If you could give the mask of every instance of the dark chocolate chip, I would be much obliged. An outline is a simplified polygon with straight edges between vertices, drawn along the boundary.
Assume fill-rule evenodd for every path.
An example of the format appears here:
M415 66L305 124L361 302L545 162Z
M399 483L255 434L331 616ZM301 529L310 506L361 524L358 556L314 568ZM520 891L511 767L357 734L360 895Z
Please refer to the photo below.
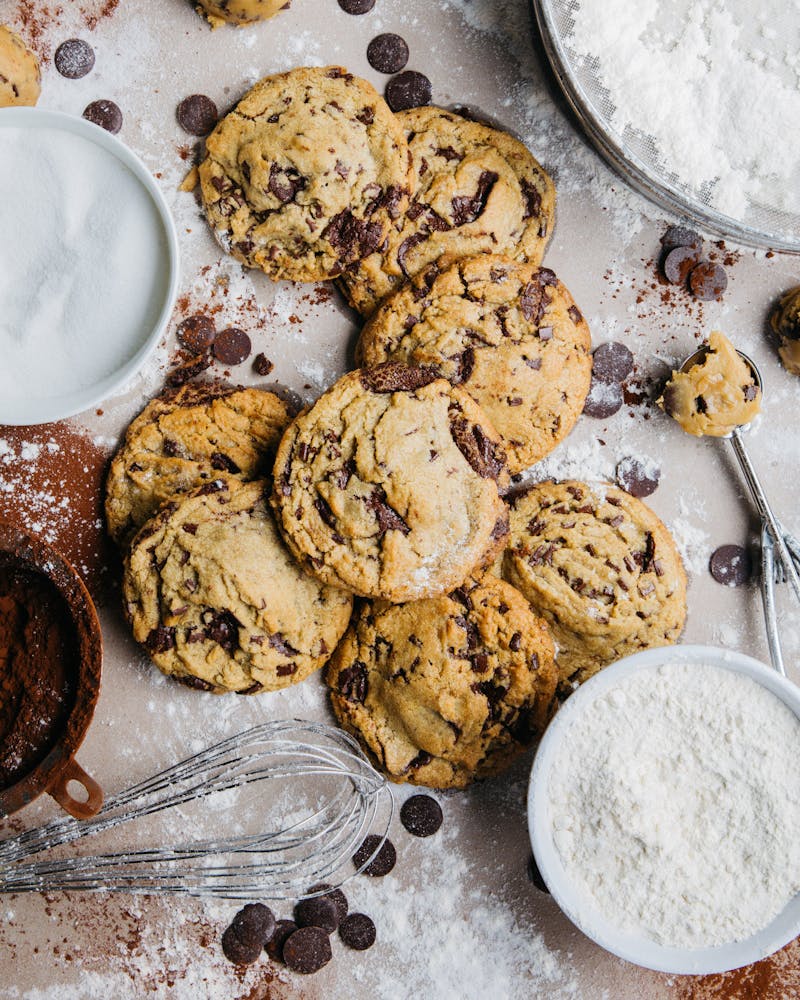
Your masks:
M295 168L282 168L274 161L271 165L268 184L270 192L284 204L293 201L298 191L303 190L306 185L306 179L302 177Z
M206 634L209 639L219 644L230 656L239 648L239 623L233 614L226 609L215 613L206 626Z
M627 346L619 342L612 341L601 345L595 350L592 356L593 365L592 374L594 380L606 383L621 383L632 373L634 365L633 355Z
M400 812L400 817L402 824L408 832L417 837L425 838L432 835L438 831L443 821L442 809L437 801L432 797L426 794L418 794L410 797L403 803Z
M717 548L711 556L709 566L712 577L720 584L731 587L742 586L748 582L752 574L752 565L750 556L747 550L740 545L728 544Z
M673 225L669 227L661 238L660 242L665 251L668 252L679 247L689 247L700 248L703 241L701 236L695 231L686 227L678 226Z
M349 906L348 901L343 891L339 888L335 888L329 884L325 883L318 883L308 888L308 893L317 893L324 892L326 898L333 902L337 911L339 923L341 923L348 914Z
M336 930L339 924L339 918L337 908L333 901L323 896L318 896L300 900L294 907L294 918L299 927L311 926L320 928L329 934Z
M256 961L260 956L263 945L255 947L251 944L241 942L232 924L224 932L222 938L222 950L228 960L237 965L248 965Z
M352 949L360 951L366 950L372 946L376 939L376 930L375 925L371 918L364 913L353 913L346 917L339 927L339 935L344 944Z
M454 442L468 463L480 477L497 480L506 464L506 455L501 445L487 437L480 425L469 423L464 417L450 417L450 431Z
M216 335L216 328L212 318L202 314L195 314L184 319L178 327L176 333L178 341L185 349L196 355L204 354L214 342Z
M269 375L274 368L274 364L269 360L263 352L256 355L253 364L253 368L258 375L263 377Z
M112 134L117 134L121 129L123 122L122 112L116 103L106 99L102 99L90 103L84 110L82 117L87 120L101 127Z
M388 83L385 92L386 100L391 110L396 112L430 104L432 97L432 86L428 77L416 71L407 70L392 78Z
M240 467L228 456L220 452L213 452L210 460L212 468L218 471L222 471L227 472L233 475L238 475L241 471Z
M243 330L233 327L229 327L218 334L214 341L212 350L217 360L226 365L234 366L242 363L249 357L252 347L250 338Z
M639 460L633 457L626 457L619 462L616 469L616 477L621 487L632 496L639 498L646 497L654 493L658 486L660 478L660 469L649 467Z
M363 387L372 393L391 393L397 391L413 391L423 387L441 377L438 369L431 366L412 366L394 362L386 362L373 367L361 369L360 380Z
M175 368L167 377L166 381L168 386L175 388L183 385L197 375L211 366L212 362L212 358L210 352L193 358Z
M255 948L259 953L275 930L276 922L273 912L268 907L261 903L251 903L244 906L235 916L231 924L231 928L241 943L246 946Z
M361 661L357 661L350 666L342 670L339 676L338 684L340 693L346 700L364 704L368 690L367 669Z
M487 201L498 179L498 174L491 171L483 171L479 177L476 192L473 196L459 196L452 199L451 204L454 226L461 226L475 221L483 212Z
M371 67L379 72L387 74L397 74L406 66L409 56L409 47L402 37L394 33L384 33L374 38L369 44L367 50L367 58Z
M151 654L169 651L175 647L175 628L160 625L150 631L146 640L145 645Z
M549 890L538 868L534 855L531 854L528 862L527 871L529 880L541 891L549 894Z
M690 272L700 260L700 249L692 246L680 246L671 250L666 256L663 263L664 275L669 283L675 285L685 285Z
M693 268L689 276L689 287L693 296L702 301L719 300L727 288L727 276L723 266L707 261L703 261Z
M63 77L70 79L79 79L87 75L93 68L95 64L95 54L93 48L82 39L73 38L61 43L55 52L54 63L57 70Z
M283 961L283 946L288 937L298 929L294 921L287 919L281 919L276 922L275 928L271 936L264 946L269 957L274 961Z
M623 403L623 392L621 386L617 383L606 383L593 378L590 386L590 390L584 405L583 412L587 416L599 419L604 419L613 415L620 409Z
M188 133L200 137L208 135L216 125L219 116L217 107L213 100L202 94L193 94L183 99L178 105L176 114L180 126Z
M338 0L340 8L347 13L353 15L361 15L370 12L375 4L375 0Z
M380 223L356 218L348 208L332 218L321 235L327 239L338 255L341 262L345 264L357 261L374 252L380 247L384 237L384 229Z
M282 947L282 956L285 963L290 969L298 973L309 974L316 972L327 964L331 959L332 955L330 941L327 933L320 928L311 926L299 928L287 937Z
M374 859L363 869L363 874L375 877L385 876L394 868L396 861L396 850L391 841L387 839L381 844L382 837L372 834L367 836L362 844L353 856L352 861L359 870L378 849L378 852Z
M411 529L404 520L386 501L386 497L382 488L377 487L370 496L365 499L367 507L375 513L379 531L382 534L390 530L397 530L407 536Z

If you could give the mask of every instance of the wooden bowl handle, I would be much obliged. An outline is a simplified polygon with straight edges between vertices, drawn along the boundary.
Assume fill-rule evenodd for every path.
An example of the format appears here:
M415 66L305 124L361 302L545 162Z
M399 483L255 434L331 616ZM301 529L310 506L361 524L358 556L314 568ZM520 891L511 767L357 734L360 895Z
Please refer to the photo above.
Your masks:
M103 805L103 792L97 782L86 773L75 760L71 759L47 791L58 803L63 809L75 818L81 820L90 818L97 814ZM84 801L80 801L72 797L66 789L70 781L77 781L86 791L89 797Z

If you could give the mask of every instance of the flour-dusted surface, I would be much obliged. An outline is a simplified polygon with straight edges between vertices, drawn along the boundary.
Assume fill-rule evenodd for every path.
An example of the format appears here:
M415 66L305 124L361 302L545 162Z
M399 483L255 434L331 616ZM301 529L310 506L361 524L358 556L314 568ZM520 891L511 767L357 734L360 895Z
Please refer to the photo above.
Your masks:
M554 842L568 876L583 898L581 908L591 926L597 911L609 925L669 947L704 948L742 940L769 924L800 888L800 721L782 701L749 677L703 663L675 663L629 676L590 703L564 733L562 746L551 767L549 794Z
M195 156L194 141L175 123L175 107L187 94L205 93L227 110L260 75L304 64L342 63L382 88L386 79L370 69L365 54L370 39L387 30L402 34L411 49L410 67L430 74L438 103L470 105L516 132L556 179L558 221L545 259L571 291L590 325L594 342L622 341L633 351L636 366L624 408L607 420L580 419L574 431L535 474L608 479L625 456L652 459L662 468L659 489L646 501L683 540L691 557L687 640L729 643L762 659L767 655L757 588L720 588L705 570L712 550L725 542L746 544L752 533L743 487L728 464L724 447L690 439L651 404L660 380L713 329L722 329L761 366L766 382L764 413L748 437L759 469L783 519L800 532L791 472L800 465L800 437L795 432L800 382L784 373L763 333L763 316L777 294L800 279L796 258L732 252L725 301L702 305L659 285L653 264L664 222L651 206L623 186L576 133L545 73L543 55L532 35L528 0L378 0L371 14L352 18L333 0L299 0L265 25L210 32L187 0L112 1L0 0L0 19L20 29L44 59L42 107L78 114L96 98L116 100L125 118L119 138L145 159L171 205L181 238L182 274L176 315L153 359L124 392L69 424L69 440L50 430L0 432L0 516L18 516L23 524L39 523L93 572L94 531L67 543L89 504L83 467L95 472L75 431L108 452L130 420L164 383L179 320L203 308L212 313L219 327L239 325L276 366L270 376L308 404L351 365L358 324L332 286L276 284L222 256L192 197L177 190ZM353 908L374 916L379 940L360 955L333 941L334 961L315 977L296 977L266 962L239 973L222 956L218 940L237 905L169 899L79 895L0 897L0 997L4 1000L198 1000L371 999L516 1000L691 1000L706 980L672 978L636 969L593 946L529 880L525 801L530 754L506 776L440 798L446 822L437 836L416 841L396 822L391 834L398 850L398 865L385 879L358 878L347 889ZM285 692L250 698L214 696L182 688L166 678L139 653L121 619L118 591L101 585L119 574L95 572L106 646L103 685L96 715L77 759L111 794L235 731L271 718L331 719L321 681L315 677ZM800 952L797 944L771 964L754 967L755 992L726 977L713 977L714 999L786 1000ZM96 49L95 70L79 81L61 79L49 60L60 41L83 37ZM262 805L243 791L227 809L204 816L209 838ZM26 826L57 813L54 803L42 799L13 820ZM166 841L181 836L181 816L154 819L153 830ZM784 615L788 663L800 654L800 628ZM35 448L46 458L51 437L61 449L36 477ZM263 384L245 364L228 370L235 382ZM66 497L67 522L54 530L52 514ZM125 847L121 830L110 841Z

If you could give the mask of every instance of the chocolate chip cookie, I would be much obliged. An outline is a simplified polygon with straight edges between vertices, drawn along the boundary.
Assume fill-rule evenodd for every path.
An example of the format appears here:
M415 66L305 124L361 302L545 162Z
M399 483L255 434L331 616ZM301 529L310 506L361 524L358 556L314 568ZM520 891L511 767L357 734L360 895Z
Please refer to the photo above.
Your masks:
M413 173L404 131L373 86L336 66L301 68L261 80L217 126L206 142L207 156L199 168L202 198L209 223L222 246L242 263L259 268L275 280L314 281L330 278L382 246L392 223L401 217L407 205Z
M504 451L489 420L466 392L438 377L436 370L391 363L348 373L290 426L281 442L275 465L273 499L279 525L289 546L305 567L322 581L347 588L357 594L399 602L435 595L459 585L475 567L490 562L505 542L507 533L507 511L499 492L508 482Z
M280 11L290 6L290 0L196 0L198 11L205 15L212 27L216 28L225 23L240 25L270 18Z
M353 601L347 592L321 584L302 571L281 542L267 499L268 483L214 480L188 495L167 503L135 537L126 560L123 584L125 611L135 637L162 671L204 691L249 693L280 689L300 681L324 664L347 628Z
M35 106L40 95L41 83L41 74L38 60L35 54L27 48L22 39L7 26L0 24L0 108L14 106Z
M551 179L523 144L506 133L435 107L420 107L396 115L406 132L415 170L415 185L410 204L390 230L388 243L346 268L340 284L352 305L367 317L387 295L445 253L463 257L484 253L503 253L517 260L540 264L554 222L555 191Z
M365 326L358 347L358 358L368 366L391 360L434 367L453 384L461 384L484 410L501 436L512 475L540 460L568 435L581 413L588 392L592 369L589 329L573 298L551 270L498 256L483 254L453 262L443 256L385 300Z
M233 477L246 480L268 475L280 437L291 419L289 406L273 393L256 389L192 383L154 399L130 425L123 443L112 461L107 479L105 509L109 533L118 544L125 544L165 501L219 477Z
M498 773L542 732L550 716L556 682L552 641L544 622L535 616L522 596L514 588L488 574L479 581L471 579L451 594L401 605L364 602L326 670L332 705L340 724L360 740L380 768L394 781L444 788L462 788L475 779Z
M644 503L606 482L591 486L578 481L548 482L537 484L511 501L511 537L502 561L502 576L523 593L536 613L541 614L548 623L558 646L557 664L561 680L582 681L616 659L642 649L674 643L682 631L686 613L686 577L676 545L665 526Z

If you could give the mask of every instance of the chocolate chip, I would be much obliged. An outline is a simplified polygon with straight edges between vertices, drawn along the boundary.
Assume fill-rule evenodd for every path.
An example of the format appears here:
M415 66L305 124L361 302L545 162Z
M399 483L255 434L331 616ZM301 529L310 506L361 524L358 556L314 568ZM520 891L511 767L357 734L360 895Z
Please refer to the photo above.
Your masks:
M432 88L430 80L424 75L416 71L406 70L398 75L388 82L385 92L386 100L391 110L396 112L430 104L432 97Z
M689 276L689 287L693 296L702 301L719 300L727 288L727 276L723 266L707 261L703 261L693 268Z
M700 248L702 244L702 237L695 231L685 227L675 225L669 227L661 238L660 242L665 251L668 252L676 248L683 247L687 247Z
M166 381L168 386L175 388L183 385L191 379L205 370L212 364L212 356L208 353L193 358L175 368L167 377Z
M123 121L122 113L117 104L110 100L102 99L91 103L84 109L82 117L87 120L101 127L112 134L116 134L120 131Z
M360 951L366 950L372 946L376 939L376 926L370 917L362 913L352 913L339 925L339 935L344 944L352 949Z
M409 797L403 804L400 811L400 819L406 830L414 836L424 838L432 835L438 831L443 821L442 809L437 801L432 797L426 794L419 794Z
M409 54L408 45L402 37L393 33L384 33L374 38L369 44L367 50L367 59L371 67L379 72L387 74L395 74L400 72L408 62Z
M370 12L375 4L375 0L338 0L340 8L347 13L353 15L361 15Z
M299 928L287 937L282 947L282 956L285 963L291 970L304 974L314 973L330 962L332 955L328 933L317 927L309 926Z
M675 285L685 285L690 272L700 260L700 249L692 246L679 246L670 251L666 256L663 263L664 275L669 283Z
M386 362L373 367L362 369L360 373L360 382L365 389L374 393L391 393L397 391L413 391L429 384L441 376L438 369L431 366L412 366L394 362Z
M489 439L479 424L470 424L464 417L451 417L450 428L452 439L468 463L480 477L497 480L506 464L506 457L502 445Z
M473 222L482 214L489 196L499 178L495 172L489 171L483 171L479 177L476 192L473 196L460 196L452 199L451 204L454 226L461 226Z
M377 487L370 496L365 499L366 506L375 513L380 533L384 533L390 530L397 530L407 536L410 532L410 528L403 519L386 501L386 495L382 488Z
M178 327L176 333L178 341L185 349L196 355L204 354L213 343L216 336L216 328L212 318L202 314L195 314L183 320Z
M160 625L150 631L145 642L147 648L151 654L167 652L175 647L175 628Z
M289 203L294 199L298 191L303 190L306 185L306 181L295 168L282 168L274 161L271 165L268 184L270 192L282 203Z
M217 107L213 100L202 94L194 94L183 99L178 105L176 114L179 124L187 133L200 137L208 135L216 125L219 116Z
M296 924L293 920L285 919L281 919L276 922L275 928L271 936L264 946L269 957L274 961L283 961L283 947L288 937L298 929Z
M654 493L658 486L660 478L660 469L656 467L649 467L639 460L633 457L626 457L619 462L616 469L616 477L621 487L632 496L639 498L646 497Z
M348 901L343 891L339 888L335 888L329 884L325 883L318 883L308 888L308 893L315 893L324 892L326 898L332 901L336 907L339 923L343 921L348 914L349 906Z
M712 577L720 584L731 587L742 586L748 582L752 574L752 565L750 556L747 550L740 545L728 544L717 548L711 556L709 566Z
M235 931L232 924L224 932L222 938L222 946L223 952L228 960L237 965L248 965L256 961L260 956L263 945L255 947L240 940Z
M367 671L366 666L361 661L357 661L340 672L338 682L339 692L346 700L364 704L368 690Z
M226 365L234 366L242 363L249 357L252 347L250 338L243 330L233 327L229 327L218 334L214 341L212 350L217 360Z
M592 379L604 383L621 383L632 373L634 365L633 355L627 346L619 342L609 342L599 346L592 355Z
M268 375L274 370L274 364L268 359L264 353L260 353L256 355L253 364L253 368L258 375L263 377Z
M276 922L273 912L262 903L251 903L244 906L235 916L231 924L231 928L244 946L254 947L259 953L275 930Z
M281 633L277 632L269 636L269 643L270 647L275 649L283 656L289 657L298 655L299 651L289 644Z
M363 874L374 877L386 876L394 868L396 861L396 850L391 841L387 839L381 844L382 837L373 834L367 836L362 844L353 856L352 861L359 870L378 849L378 855L363 868Z
M621 386L617 383L606 383L593 378L590 385L590 390L584 405L583 413L591 418L604 419L610 417L621 408L623 401L623 392Z
M93 68L95 64L95 54L93 48L87 43L81 39L74 38L61 43L55 52L54 63L57 70L63 77L70 79L79 79L87 75Z
M239 623L233 614L227 610L215 612L206 626L207 637L221 646L230 656L239 648Z
M294 912L295 921L299 927L306 927L310 926L320 928L329 934L336 930L339 924L339 916L334 902L324 896L318 896L301 900L295 905Z
M541 891L549 894L549 890L538 868L534 855L530 854L527 870L529 880Z
M379 223L356 218L348 208L332 218L322 234L337 252L341 262L345 264L359 260L377 250L380 246L384 237L383 226Z

